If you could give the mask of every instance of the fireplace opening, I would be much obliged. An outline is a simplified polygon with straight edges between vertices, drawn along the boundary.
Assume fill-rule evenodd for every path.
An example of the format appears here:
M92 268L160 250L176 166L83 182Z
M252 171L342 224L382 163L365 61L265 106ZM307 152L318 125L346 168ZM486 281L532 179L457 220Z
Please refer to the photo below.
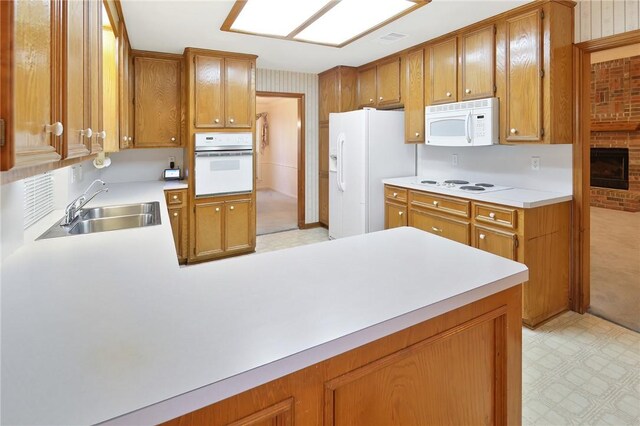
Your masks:
M628 167L629 157L628 148L591 148L590 153L591 172L590 174L591 186L607 188L621 189L628 190L629 186L628 173Z

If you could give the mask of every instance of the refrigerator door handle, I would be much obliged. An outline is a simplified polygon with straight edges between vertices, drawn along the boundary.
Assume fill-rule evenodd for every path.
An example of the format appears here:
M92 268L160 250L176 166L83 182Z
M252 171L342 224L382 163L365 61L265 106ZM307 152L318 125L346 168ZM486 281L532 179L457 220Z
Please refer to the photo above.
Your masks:
M343 192L345 191L345 183L343 179L344 177L344 159L343 161L344 153L344 149L345 137L343 133L338 134L337 167L337 184L340 191Z

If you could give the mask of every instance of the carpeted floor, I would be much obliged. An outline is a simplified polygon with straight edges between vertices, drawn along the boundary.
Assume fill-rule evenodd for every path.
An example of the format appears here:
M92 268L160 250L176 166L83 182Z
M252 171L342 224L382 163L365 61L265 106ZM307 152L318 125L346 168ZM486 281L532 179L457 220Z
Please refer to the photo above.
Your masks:
M297 229L297 199L278 192L271 189L259 189L257 192L257 235L263 235L288 230Z
M591 207L591 305L589 311L594 314L636 331L640 331L640 212L634 213Z

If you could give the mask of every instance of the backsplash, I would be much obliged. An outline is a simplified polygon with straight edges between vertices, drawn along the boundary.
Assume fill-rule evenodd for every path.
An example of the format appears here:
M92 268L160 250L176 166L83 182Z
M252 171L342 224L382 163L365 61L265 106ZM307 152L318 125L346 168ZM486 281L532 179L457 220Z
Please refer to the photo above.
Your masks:
M514 146L500 145L485 147L435 147L422 145L418 145L418 176L437 180L454 179L464 179L477 182L482 181L499 185L537 190L559 192L572 192L572 145L522 145ZM540 162L540 170L531 170L532 157L538 157ZM457 167L452 164L454 155L457 155Z
M163 170L169 168L169 157L175 157L176 165L184 173L183 148L160 148L158 149L145 149L125 150L120 152L109 154L111 161L111 165L100 170L101 175L101 179L108 183L135 182L161 180L162 176Z

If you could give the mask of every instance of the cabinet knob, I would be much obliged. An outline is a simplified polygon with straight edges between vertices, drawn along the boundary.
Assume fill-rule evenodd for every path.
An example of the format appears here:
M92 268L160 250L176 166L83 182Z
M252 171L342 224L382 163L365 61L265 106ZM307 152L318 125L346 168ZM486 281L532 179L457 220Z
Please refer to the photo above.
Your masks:
M176 213L175 211L173 214L174 217L177 217L178 215L177 211Z
M400 211L398 212L399 216L403 216L404 212L402 211Z
M442 231L442 229L435 227L432 226L432 229L433 231L441 233Z
M482 241L483 240L486 238L486 235L484 234L480 234L479 237Z
M179 199L178 198L178 196L177 195L173 195L172 199L173 198L175 200Z
M517 129L515 128L511 128L510 131L511 134L515 134L517 133Z
M132 137L130 135L128 138L129 143L130 142L132 141Z
M91 128L88 128L84 130L80 130L80 134L83 136L88 137L86 138L91 138L93 134L93 132Z
M234 206L230 206L230 210L234 210Z
M232 117L231 119L230 117L229 122L233 124L235 121Z
M97 133L96 136L101 139L106 139L106 131L104 130L102 131Z
M219 120L221 119L217 118L213 121L217 124L221 121Z
M396 192L395 193L394 191L393 196L395 199L398 195L398 193Z
M446 96L449 97L451 97L451 92L446 92Z
M215 211L218 212L220 211L220 208L216 208Z
M490 218L493 219L495 218L495 214L494 212L490 212L489 215Z
M420 133L418 132L416 132L415 135L416 138L420 137Z
M128 138L127 136L123 136L123 142L127 142Z
M433 201L433 205L437 207L439 204L439 202L437 201Z
M471 92L471 90L470 89L466 89L465 92L466 94L470 94Z
M373 103L374 99L373 101L373 98L370 98L369 101L369 103Z
M61 136L63 133L64 128L61 122L56 122L54 123L45 125L45 132L50 133L51 133L55 136Z
M381 95L379 98L380 101L383 101L383 97Z
M171 139L172 142L175 142L176 140L175 136L174 138L173 136Z

